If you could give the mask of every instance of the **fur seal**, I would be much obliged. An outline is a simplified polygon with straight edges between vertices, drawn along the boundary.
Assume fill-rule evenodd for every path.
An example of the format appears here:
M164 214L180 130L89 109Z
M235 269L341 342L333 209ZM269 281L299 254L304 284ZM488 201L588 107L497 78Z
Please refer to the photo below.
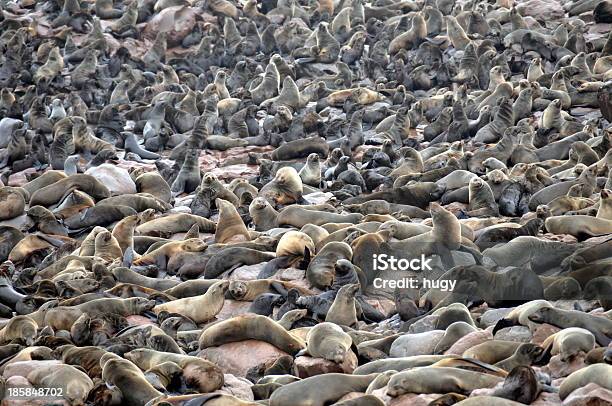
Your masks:
M92 176L83 174L75 174L34 191L30 199L30 205L39 205L47 207L58 202L69 190L78 189L86 193L93 198L97 200L101 200L110 197L110 190L98 180Z
M487 374L467 370L445 367L420 367L409 370L400 372L391 377L388 385L387 394L392 397L397 397L406 393L446 393L451 392L463 394L467 394L476 389L493 387L503 380L502 378Z
M343 363L352 344L352 338L334 323L324 322L317 325L309 330L306 339L307 346L305 351L310 356L318 358L322 358L337 363Z
M268 342L281 350L291 354L295 354L305 347L303 342L290 334L281 326L266 316L256 315L242 315L220 322L206 329L199 338L199 348L202 349L227 343L252 339Z
M282 406L290 403L296 406L319 405L336 401L346 394L352 392L364 392L372 381L376 378L378 374L360 375L350 375L334 373L318 375L285 385L277 389L272 395L269 400L270 406ZM307 391L313 385L320 389L316 391Z
M174 300L154 307L153 311L157 314L162 311L167 311L173 313L179 313L191 319L196 323L202 323L211 320L222 309L224 302L224 297L229 285L229 281L220 281L210 287L204 295Z
M574 390L585 386L589 383L594 383L609 390L612 388L612 383L610 380L612 376L612 366L607 364L594 364L578 370L570 374L561 384L559 391L559 396L562 400L568 397Z
M542 307L528 316L529 320L536 323L548 323L566 329L572 327L579 327L592 333L598 343L604 346L608 345L612 339L610 338L612 335L610 331L612 327L612 322L608 319L604 317L600 317L583 313L575 310L563 310L552 307Z

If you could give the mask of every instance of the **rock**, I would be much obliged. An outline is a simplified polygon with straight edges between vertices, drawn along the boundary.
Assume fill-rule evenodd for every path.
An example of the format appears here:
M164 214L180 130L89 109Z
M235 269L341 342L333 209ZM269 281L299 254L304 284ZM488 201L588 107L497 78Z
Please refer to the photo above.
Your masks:
M570 244L576 243L578 241L577 238L571 235L567 234L553 234L547 233L542 235L542 238L552 241L562 242Z
M555 326L548 324L539 324L535 329L532 335L532 342L535 344L541 345L548 337L562 330Z
M347 401L349 400L356 399L365 395L365 393L361 392L350 392L339 399L336 403L339 403L343 401Z
M528 327L522 326L512 326L514 327L506 328L502 329L495 334L495 339L502 340L521 342L528 342L532 339L532 335Z
M391 346L389 353L390 357L405 357L417 355L432 355L435 347L445 334L445 330L433 330L433 331L411 334L405 334L396 339Z
M494 326L499 320L503 318L512 311L512 308L499 308L497 309L491 309L484 312L480 317L480 322L481 326L485 328L490 326Z
M255 340L247 340L238 342L224 344L218 347L213 347L207 348L199 352L198 356L206 359L216 364L226 373L241 377L245 377L249 369L269 362L273 362L280 357L288 354L281 350L266 342Z
M449 355L461 355L468 349L474 346L493 339L491 328L485 330L475 331L468 334L460 339L447 350L444 354Z
M386 299L370 299L366 301L372 305L375 309L388 316L389 315L395 311L395 304L393 301Z
M315 358L307 356L300 356L295 359L294 366L295 374L302 379L317 375L328 373L344 373L351 374L358 364L357 356L351 351L347 356L342 364L338 364L322 358Z
M261 264L247 265L241 266L235 269L229 276L229 280L253 280L257 279L257 276L265 264L266 263L259 263Z
M247 313L250 306L251 302L238 301L229 299L224 300L224 305L220 312L215 317L220 320L225 320L233 317L239 315Z
M434 330L435 326L438 316L430 315L419 320L413 324L409 328L409 333L419 333Z
M389 406L426 406L443 395L444 394L411 394L413 393L400 396L396 398L392 398L390 402L386 404Z
M105 163L103 164L89 169L84 173L94 177L106 186L110 191L112 195L132 194L137 192L135 183L131 178L127 170L111 164Z
M584 353L580 353L572 358L569 362L565 362L561 360L559 355L556 355L551 358L549 362L546 366L542 367L542 371L548 373L552 378L556 378L567 377L572 373L578 370L587 366L584 361L586 356Z
M323 204L328 202L334 197L332 193L326 192L314 192L316 193L311 193L303 196L306 201L310 204Z
M612 404L612 391L593 383L590 383L585 386L574 391L564 400L563 405L566 406L608 406Z
M299 281L305 279L305 270L294 268L287 268L280 271L276 274L277 279L284 281Z
M131 326L134 325L152 325L156 324L153 321L146 317L138 315L131 315L126 317L126 319Z
M537 399L530 404L533 406L557 406L562 403L557 393L541 392Z
M224 374L224 384L222 388L217 392L229 394L234 396L245 401L254 401L254 396L251 390L251 382L244 378L237 377L231 374Z

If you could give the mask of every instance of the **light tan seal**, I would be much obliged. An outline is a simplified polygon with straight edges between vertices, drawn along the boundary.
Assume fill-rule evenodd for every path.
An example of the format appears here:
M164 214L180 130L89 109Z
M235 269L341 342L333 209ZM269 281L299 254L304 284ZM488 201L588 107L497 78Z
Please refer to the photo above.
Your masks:
M360 288L360 284L352 284L348 285L345 285L340 288L326 316L324 321L346 326L354 326L357 322L356 301L355 296Z
M421 367L400 372L392 377L388 385L387 394L392 397L397 397L407 393L444 393L453 392L463 394L467 394L476 389L491 388L504 380L500 377L468 370L446 367Z
M269 406L307 406L331 404L350 392L365 392L370 384L379 374L359 375L354 375L335 373L329 373L310 377L296 382L290 383L279 388L271 395L269 402Z
M44 187L33 192L30 201L30 206L39 205L47 207L60 201L65 194L69 191L76 189L86 193L93 198L97 200L101 200L110 197L110 193L109 189L93 176L84 174L75 174Z
M221 310L224 304L225 293L229 286L229 281L219 281L209 288L204 295L179 299L155 306L153 310L157 315L162 311L167 311L171 313L177 313L185 316L197 323L204 323L214 318Z
M129 352L125 354L125 358L132 362L143 370L148 370L163 362L172 362L180 366L183 370L183 377L188 385L191 386L204 393L214 391L222 387L224 383L223 371L216 365L202 358L188 355L157 351L150 349L141 348Z
M292 335L276 322L265 316L248 314L234 317L230 319L222 321L206 329L199 338L199 348L202 349L214 346L219 346L226 343L242 341L252 339L267 342L284 351L290 354L295 354L305 347L304 342Z
M219 218L215 234L215 242L219 243L223 243L245 241L249 241L251 238L247 229L242 219L233 204L223 199L215 199L216 206L219 210Z
M308 332L306 336L307 347L304 353L316 358L322 358L337 363L342 363L346 358L352 344L352 338L334 323L327 322L323 322L311 328Z
M578 370L569 375L561 384L559 391L559 397L563 400L566 398L575 390L583 387L590 383L594 383L608 390L612 390L612 365L599 363Z
M145 375L135 364L114 354L106 353L100 361L102 368L102 379L109 384L116 386L122 392L122 404L133 405L143 405L152 400L161 397L162 393L156 390L146 379Z

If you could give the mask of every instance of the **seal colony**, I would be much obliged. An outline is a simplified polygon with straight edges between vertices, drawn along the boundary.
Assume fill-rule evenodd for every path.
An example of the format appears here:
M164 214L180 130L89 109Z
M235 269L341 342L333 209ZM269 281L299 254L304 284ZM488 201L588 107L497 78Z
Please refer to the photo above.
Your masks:
M0 0L0 387L4 404L274 406L379 405L553 405L612 404L612 36L611 0L426 0L422 1L364 0L126 0ZM454 289L378 288L375 281L407 278L452 281ZM372 265L374 258L422 258L428 269L405 271ZM15 388L61 388L61 399L14 399Z

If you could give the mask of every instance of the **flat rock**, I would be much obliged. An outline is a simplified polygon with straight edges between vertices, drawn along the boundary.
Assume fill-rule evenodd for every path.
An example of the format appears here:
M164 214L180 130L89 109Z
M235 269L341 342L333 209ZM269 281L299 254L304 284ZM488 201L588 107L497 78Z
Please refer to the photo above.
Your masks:
M112 195L132 194L137 193L136 186L126 169L110 164L105 163L103 164L89 169L84 173L94 177L106 186L110 191Z
M443 395L444 394L413 394L411 393L400 396L396 398L392 398L390 402L386 404L389 406L426 406Z
M587 366L584 361L585 357L585 353L580 353L572 358L570 361L561 361L559 354L552 357L547 365L542 368L542 372L543 371L549 374L552 378L556 378L567 377L572 373Z
M509 328L505 328L498 331L495 336L495 339L501 340L521 342L529 342L532 338L531 332L528 327L522 326L514 326Z
M232 395L242 400L247 401L254 401L254 396L251 390L252 383L245 378L237 377L231 374L224 374L224 385L218 392Z
M532 342L539 345L543 343L548 337L562 330L555 326L548 324L539 324L534 330L532 337Z
M474 347L474 346L493 339L492 333L489 328L485 330L476 331L472 332L461 338L447 350L444 354L449 355L460 355L464 353L467 349Z
M413 324L408 328L409 333L419 333L433 330L438 317L437 315L429 315L419 320Z
M358 364L357 356L352 352L350 352L345 359L343 363L339 364L322 358L315 358L307 356L301 356L296 358L294 364L294 369L297 376L302 379L317 375L328 373L344 373L351 374Z
M391 346L389 353L390 357L405 357L419 355L432 355L435 347L445 334L445 330L434 330L428 332L409 334L403 335L396 339Z
M480 323L482 327L486 327L493 326L501 319L507 316L512 310L512 308L500 308L496 309L490 309L484 312L480 317Z
M280 357L288 354L281 350L266 342L255 340L247 340L238 342L224 344L218 347L213 347L207 348L199 352L198 356L206 359L216 364L226 373L241 377L245 377L249 369L269 362L273 362Z

